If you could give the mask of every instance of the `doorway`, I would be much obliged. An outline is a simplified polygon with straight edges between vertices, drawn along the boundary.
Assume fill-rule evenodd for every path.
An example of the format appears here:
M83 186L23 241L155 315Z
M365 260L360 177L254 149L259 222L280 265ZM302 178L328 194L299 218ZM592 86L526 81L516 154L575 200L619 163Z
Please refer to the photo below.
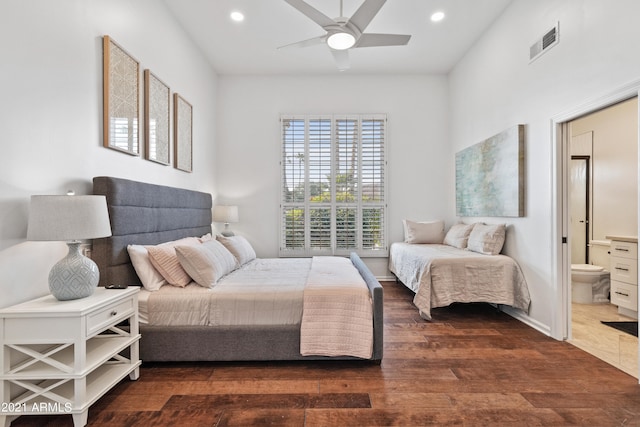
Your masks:
M594 235L593 223L599 221L593 215L593 155L573 155L571 149L572 135L571 122L575 120L631 99L635 101L633 137L631 142L636 153L638 146L638 115L637 98L640 87L640 82L635 82L607 96L584 105L571 112L554 118L554 183L557 190L554 205L556 216L554 226L557 239L554 254L558 283L558 307L556 336L571 341L572 337L571 269L571 263L593 263L589 249L594 240L603 241L605 233L613 234L620 233L616 228L616 224L608 226L606 233L600 228ZM634 200L632 207L634 211L633 223L625 230L624 234L637 236L639 227L637 214L638 202L638 177L637 168L638 158L636 154L630 157L636 168L634 175L620 185L626 187L633 185ZM635 376L638 377L638 350L640 346L636 340L634 346L635 356L632 362L635 369ZM616 176L615 170L604 177L609 178ZM602 211L599 211L601 225L603 222ZM614 144L618 141L612 139L607 144ZM610 195L599 193L605 199ZM575 187L575 194L570 190Z

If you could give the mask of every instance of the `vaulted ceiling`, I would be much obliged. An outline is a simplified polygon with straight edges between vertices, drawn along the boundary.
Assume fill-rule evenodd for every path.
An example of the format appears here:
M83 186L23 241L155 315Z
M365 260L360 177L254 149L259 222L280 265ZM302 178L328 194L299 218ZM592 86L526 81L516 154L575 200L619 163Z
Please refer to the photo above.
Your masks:
M164 0L171 11L219 74L340 74L329 48L323 43L304 48L292 47L278 49L279 47L326 34L321 27L283 0ZM369 47L349 50L350 69L341 72L355 74L447 74L508 5L512 0L387 0L365 30L369 33L411 34L411 39L407 46ZM340 0L306 0L306 2L330 18L340 17ZM351 17L364 0L343 0L343 16ZM433 23L429 18L436 10L446 13L443 21ZM232 11L240 11L245 17L241 23L229 19Z

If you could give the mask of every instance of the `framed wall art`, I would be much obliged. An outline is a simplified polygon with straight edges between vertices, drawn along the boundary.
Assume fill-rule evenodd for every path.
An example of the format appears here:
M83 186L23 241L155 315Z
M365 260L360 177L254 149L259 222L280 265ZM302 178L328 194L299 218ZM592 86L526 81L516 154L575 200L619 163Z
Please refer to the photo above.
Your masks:
M524 141L525 125L516 125L488 139L456 153L455 159L456 181L456 215L461 216L474 217L478 216L497 217L523 217L525 212L524 199Z
M192 172L192 106L183 98L178 93L174 93L174 167L185 172Z
M148 69L144 71L144 111L145 159L165 165L170 164L170 88Z
M140 143L140 131L139 127L140 107L139 97L140 91L140 66L138 61L129 54L106 34L103 38L103 143L105 147L113 149L133 155L139 155Z

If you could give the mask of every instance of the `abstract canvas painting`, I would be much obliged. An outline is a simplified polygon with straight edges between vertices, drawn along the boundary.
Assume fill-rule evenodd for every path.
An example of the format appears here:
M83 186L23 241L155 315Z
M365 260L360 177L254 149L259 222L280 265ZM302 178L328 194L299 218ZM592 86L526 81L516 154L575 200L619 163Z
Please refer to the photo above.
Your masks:
M478 216L497 217L524 217L524 125L516 125L488 139L456 153L455 163L456 169L456 212L458 216L474 217Z

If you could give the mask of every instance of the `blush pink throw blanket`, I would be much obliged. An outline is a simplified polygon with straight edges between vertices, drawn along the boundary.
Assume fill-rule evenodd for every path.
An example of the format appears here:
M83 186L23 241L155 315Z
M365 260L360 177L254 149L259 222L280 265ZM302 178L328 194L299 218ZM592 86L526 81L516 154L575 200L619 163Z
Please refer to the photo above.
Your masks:
M311 355L334 356L352 356L368 359L372 357L373 341L373 322L372 305L370 292L364 280L348 258L336 257L313 257L311 268L304 290L301 330L301 352L303 356Z

